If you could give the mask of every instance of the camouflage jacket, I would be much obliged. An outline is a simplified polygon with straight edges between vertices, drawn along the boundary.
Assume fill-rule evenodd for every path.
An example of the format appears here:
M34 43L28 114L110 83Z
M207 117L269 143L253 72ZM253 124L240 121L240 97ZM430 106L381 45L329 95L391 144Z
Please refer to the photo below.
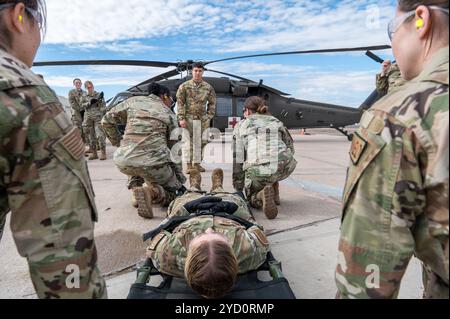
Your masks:
M247 230L243 226L236 222L226 218L209 216L201 216L189 220L181 224L171 233L164 231L155 237L150 244L147 250L147 256L151 258L159 271L166 274L182 278L184 277L184 268L190 242L196 237L210 228L227 236L228 242L232 243L232 247L236 255L238 262L238 272L241 274L258 269L266 260L267 254L270 250L269 243L263 231L258 227L254 226Z
M397 296L401 280L414 252L446 285L448 294L449 271L448 264L449 209L448 205L449 177L449 140L448 47L436 53L432 60L418 77L405 83L402 89L396 90L382 99L363 115L360 129L355 133L350 155L351 161L348 173L344 197L343 220L336 278L341 297L354 298L393 298Z
M192 79L182 84L179 88L177 94L177 107L178 119L179 121L188 119L203 120L206 114L209 120L213 119L216 113L216 94L213 87L205 81L198 85Z
M99 115L103 116L105 114L106 110L106 103L104 99L105 98L100 99L100 93L99 93L95 91L91 94L90 94L86 92L84 93L81 100L82 110L85 110L85 115L89 116L90 115L98 116ZM98 100L97 101L97 102L91 105L91 101L94 99Z
M84 97L85 92L81 90L74 89L70 91L68 97L70 105L72 112L79 112L83 110L82 101L83 95Z
M243 185L245 177L245 170L251 167L266 165L270 163L275 165L275 172L279 163L292 160L295 153L294 142L288 130L281 121L270 115L254 114L238 123L233 132L233 151L234 149L233 182L234 185Z
M399 69L398 65L394 62L389 68L384 76L377 74L376 81L376 86L377 90L380 95L385 95L395 89L401 86L406 82L403 78Z
M34 248L29 247L28 251L48 245L64 245L62 235L67 230L78 226L77 221L73 219L74 212L90 211L93 220L98 220L93 191L84 155L84 147L79 130L75 128L65 113L62 106L55 93L23 63L0 49L0 216L11 210L15 216L26 216L26 220L12 220L12 229L19 222L25 229L29 227L30 231L19 234L21 242L25 242ZM34 225L44 225L53 229L52 238L32 232Z
M116 164L122 167L136 167L165 165L171 162L171 148L177 141L171 141L171 133L178 128L178 124L175 114L167 107L163 103L160 98L154 95L148 96L141 96L129 98L112 109L105 115L102 121L102 125L108 138L114 146L120 146L115 153L114 159ZM126 125L125 135L122 138L117 129L118 124Z

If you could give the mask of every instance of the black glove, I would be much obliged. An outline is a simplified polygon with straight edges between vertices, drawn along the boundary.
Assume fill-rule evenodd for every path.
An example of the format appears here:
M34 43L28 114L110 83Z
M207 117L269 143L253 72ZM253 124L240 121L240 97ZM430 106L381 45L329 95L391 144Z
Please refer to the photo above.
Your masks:
M98 103L98 99L94 98L93 97L90 101L90 105L92 106L97 103Z

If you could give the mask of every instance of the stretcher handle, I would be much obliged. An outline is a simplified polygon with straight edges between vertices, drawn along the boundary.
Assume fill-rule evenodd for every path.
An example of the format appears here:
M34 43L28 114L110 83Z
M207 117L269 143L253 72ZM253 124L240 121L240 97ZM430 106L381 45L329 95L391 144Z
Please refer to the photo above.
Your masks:
M154 267L151 259L149 258L148 258L141 267L138 268L137 273L137 278L135 282L137 284L147 284L149 281L151 274L151 272Z
M282 267L281 262L277 261L274 257L271 251L267 255L267 262L269 267L269 271L271 276L274 280L284 278L284 274L282 272Z

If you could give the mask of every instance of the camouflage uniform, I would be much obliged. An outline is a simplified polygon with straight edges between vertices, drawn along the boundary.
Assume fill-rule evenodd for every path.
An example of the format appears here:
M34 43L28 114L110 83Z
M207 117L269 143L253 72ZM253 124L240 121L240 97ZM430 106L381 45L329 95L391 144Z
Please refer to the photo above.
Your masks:
M292 137L289 132L279 120L270 115L253 114L248 118L238 123L233 132L234 150L233 184L235 189L241 191L245 188L246 194L253 206L258 207L256 196L264 187L285 179L290 176L297 166L297 162L294 158L295 151Z
M187 124L187 130L189 131L190 143L189 163L200 163L203 158L204 149L208 141L203 138L203 134L210 128L210 124L216 113L216 94L213 87L205 81L198 85L193 79L182 84L179 88L177 94L177 103L178 121L186 120ZM201 158L198 158L194 152L194 143L198 136L194 137L194 123L199 123L201 130Z
M252 270L258 269L266 260L267 254L270 250L269 243L261 227L259 226L253 226L247 230L239 223L223 217L202 216L193 218L181 224L171 233L163 231L152 240L147 250L147 256L153 260L157 269L163 273L173 276L183 278L184 276L184 267L189 245L194 238L203 233L210 228L227 236L237 257L239 270L239 274L247 273ZM184 216L188 216L189 214L184 207L185 204L207 195L198 191L192 189L181 197L176 199L169 208L169 217ZM255 223L246 203L242 198L237 195L227 193L222 189L218 188L211 195L223 198L224 201L232 202L238 205L238 211L233 215Z
M23 63L0 49L0 239L2 234L7 213L11 211L11 229L19 253L28 260L31 278L39 298L99 298L106 297L105 283L97 267L97 254L94 242L94 223L97 219L97 214L92 186L84 156L84 146L78 129L74 127L64 111L55 93ZM80 287L71 289L66 283L71 283L71 276L78 267L80 275Z
M398 65L394 62L388 69L385 75L377 74L376 81L376 87L379 94L383 96L389 93L396 88L400 87L406 82L403 78L399 69Z
M84 134L83 127L83 120L84 112L81 102L82 104L82 99L85 92L81 90L74 89L69 92L69 101L72 113L72 121L75 126L78 127L82 135L83 141L85 144L89 145L90 141L89 136L89 134Z
M449 212L448 208L449 164L449 142L448 47L437 53L418 77L404 84L402 90L396 90L382 99L363 115L360 128L355 134L350 154L351 160L345 189L343 215L336 280L339 291L338 298L396 298L404 273L414 253L430 271L431 278L426 284L426 297L448 299L449 285Z
M98 145L102 151L106 148L106 137L104 132L101 126L101 121L106 111L106 104L104 99L100 99L100 93L94 91L92 94L86 93L83 95L82 102L82 106L85 111L84 118L83 127L85 134L90 136L90 148L93 150L97 150ZM98 102L91 105L92 98L98 100Z
M108 138L114 146L120 146L115 153L114 158L115 163L121 172L131 177L129 184L130 188L142 186L144 180L149 184L156 183L164 188L170 201L173 199L173 194L182 187L186 180L182 170L181 163L175 164L171 159L171 147L178 141L171 141L170 136L173 130L177 129L178 125L175 114L167 107L163 103L160 98L154 95L129 98L109 111L102 120L102 124ZM126 130L122 140L117 128L117 124L126 124Z

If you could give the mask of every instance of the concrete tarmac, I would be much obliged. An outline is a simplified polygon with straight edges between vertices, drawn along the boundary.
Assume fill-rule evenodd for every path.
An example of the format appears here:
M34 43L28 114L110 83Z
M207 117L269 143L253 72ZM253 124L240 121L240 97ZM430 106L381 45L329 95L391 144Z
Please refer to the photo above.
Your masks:
M275 257L282 262L284 272L296 296L301 299L322 298L333 298L336 292L334 280L334 269L336 265L342 195L350 145L346 137L337 135L328 130L311 130L312 135L300 135L299 131L292 131L295 143L298 166L292 176L281 183L281 204L278 218L272 221L267 220L261 211L254 211L257 221L264 226L271 242ZM96 225L96 241L99 254L99 267L107 279L109 298L125 298L135 278L134 265L143 260L146 246L142 241L142 234L152 229L160 223L165 216L165 210L161 208L154 209L155 216L154 220L146 220L138 216L135 208L131 206L131 193L126 188L127 177L121 174L114 165L112 159L115 148L108 146L108 160L103 162L97 161L89 162L89 168L96 195L96 200L99 212L99 221ZM8 226L8 222L0 247L0 298L36 298L29 276L26 260L18 255ZM218 167L223 169L225 174L225 190L233 191L231 180L232 166L230 136L226 136L223 141L216 141L208 145L206 149L205 167L208 171L203 174L203 190L209 190L211 186L210 176L213 169ZM400 298L421 298L422 290L420 265L417 260L413 260L404 281Z

